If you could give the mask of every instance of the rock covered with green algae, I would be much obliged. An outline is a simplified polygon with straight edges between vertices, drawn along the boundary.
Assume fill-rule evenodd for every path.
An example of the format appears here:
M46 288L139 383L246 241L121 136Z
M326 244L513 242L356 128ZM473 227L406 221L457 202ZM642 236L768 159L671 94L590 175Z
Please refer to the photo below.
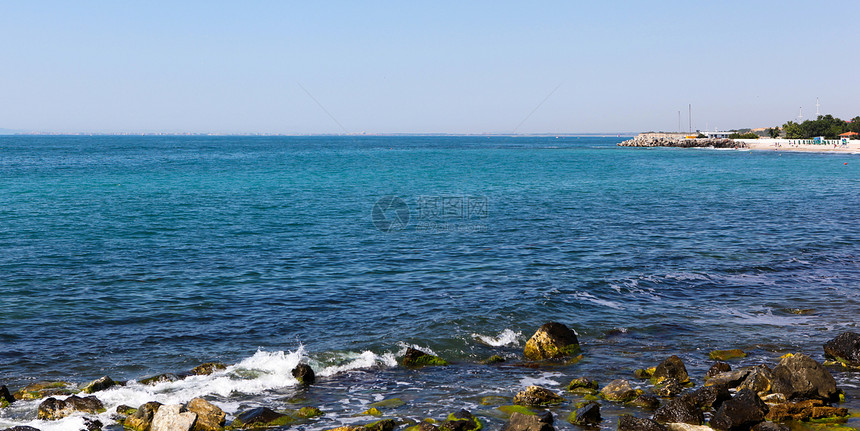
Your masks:
M407 367L439 366L444 366L449 365L448 362L438 357L410 347L401 359L401 365Z
M364 415L381 417L383 414L380 410L374 407L372 407L367 410L363 412L362 412L358 415Z
M319 408L313 407L303 407L296 413L299 418L305 419L309 419L322 416L325 414Z
M548 389L537 386L529 386L524 390L516 394L513 400L514 404L526 406L545 406L559 404L565 401L565 399Z
M266 407L257 408L245 411L237 415L231 425L232 429L244 429L263 428L285 426L290 424L296 421L296 419L286 414L277 412Z
M577 394L587 394L594 395L599 392L599 387L598 382L585 378L575 378L569 383L567 387L567 391Z
M14 396L9 392L8 388L3 384L0 388L0 408L3 408L15 402Z
M82 398L72 395L64 400L60 400L52 397L45 400L39 405L37 415L39 419L46 420L57 420L78 412L98 414L104 411L104 407L101 401L94 396L90 396Z
M747 355L743 350L739 349L728 349L726 350L714 350L709 353L709 359L720 361L724 361L732 359L745 358Z
M574 355L580 351L579 343L575 332L563 324L556 322L548 322L540 327L530 339L526 343L523 354L526 358L532 360L540 360L566 358Z
M189 372L194 375L209 375L219 370L225 370L227 367L227 365L221 362L209 362L202 364L195 367Z
M514 413L518 413L526 415L534 415L537 413L530 408L526 406L520 405L504 405L497 407L497 411L498 410L502 412L509 416Z
M104 390L117 385L118 384L108 376L104 376L91 382L84 386L81 390L82 393L90 394Z
M568 420L571 424L585 426L597 426L602 420L600 413L600 404L596 402L587 402L569 415Z
M149 430L152 421L155 414L162 404L157 402L151 401L153 402L148 402L140 406L132 413L127 416L123 422L124 427L128 428L134 431L145 431Z
M73 388L75 386L71 383L63 381L45 381L28 385L12 394L16 400L34 400L51 396L62 396L74 394Z
M398 398L391 398L369 404L369 407L382 408L395 408L400 407L406 404L402 399Z
M292 376L298 380L301 385L311 385L315 383L316 379L315 374L313 370L309 365L305 364L300 364L291 370Z
M440 425L439 429L443 431L480 431L483 427L482 422L468 411L464 409L458 412L450 414L445 422Z
M634 399L643 393L641 390L633 389L627 380L620 379L616 379L607 384L600 392L600 396L609 401L620 402L627 402Z
M682 360L677 355L672 355L656 367L651 378L652 382L655 384L659 384L665 380L672 378L676 379L681 384L687 384L690 380L685 366Z
M139 380L139 384L153 386L161 383L170 382L174 382L180 380L180 377L173 373L165 373L157 375Z
M852 367L860 367L860 334L853 332L845 332L824 344L824 351L826 356L835 360L844 365Z

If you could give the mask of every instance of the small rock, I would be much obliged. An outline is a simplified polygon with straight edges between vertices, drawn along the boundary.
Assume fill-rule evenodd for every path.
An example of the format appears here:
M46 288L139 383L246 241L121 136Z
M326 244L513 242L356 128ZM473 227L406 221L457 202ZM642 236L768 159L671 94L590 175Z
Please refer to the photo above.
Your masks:
M672 378L676 379L680 384L685 384L689 382L689 377L685 366L682 360L678 356L674 355L668 358L655 368L652 378L652 380L656 385L667 379Z
M57 420L67 416L75 412L95 413L99 413L104 410L103 404L96 397L92 396L81 398L73 395L63 400L59 400L55 398L48 398L39 405L37 415L39 419L46 420Z
M234 429L239 428L260 428L280 426L285 426L296 420L291 417L281 413L276 412L266 407L261 407L243 412L236 416L231 425Z
M713 360L724 361L739 358L743 358L747 356L745 352L739 349L730 349L728 350L714 350L709 353L709 358Z
M597 382L590 380L586 378L576 378L571 381L567 387L567 391L578 394L591 394L593 395L599 393L599 387Z
M617 431L667 431L667 428L659 423L650 419L636 417L628 414L620 415Z
M751 428L751 431L790 431L790 428L784 425L771 422L761 422Z
M313 407L302 407L297 414L300 418L308 419L316 417L323 416L324 414L319 408Z
M406 404L402 399L398 398L391 398L369 404L369 407L384 408L396 408L402 406Z
M617 379L612 381L600 391L600 395L607 400L618 402L627 402L632 400L643 393L642 391L633 389L627 380Z
M107 389L117 384L108 376L104 376L100 378L91 382L83 387L81 391L85 393L90 394Z
M540 360L562 358L571 356L580 350L579 343L575 332L563 324L555 322L548 322L540 327L536 332L526 343L524 350L524 355L527 359L534 360Z
M226 413L216 406L202 398L197 397L187 403L186 408L189 412L197 414L197 420L194 426L194 431L218 431L225 425Z
M443 424L439 426L439 429L443 431L479 431L483 426L479 419L466 410L459 410L461 411L449 415L447 420Z
M660 401L657 397L650 395L642 394L627 403L628 405L641 408L648 410L654 410L660 407Z
M707 426L703 425L694 425L682 423L670 423L665 425L669 431L713 431L713 429Z
M501 431L555 431L552 415L549 411L542 415L527 415L516 412L514 412L506 424L501 429Z
M480 364L485 365L489 365L506 362L505 358L502 357L498 355L494 355L484 360L480 361Z
M826 356L834 359L844 364L856 367L860 367L860 334L853 332L845 332L824 344L824 351Z
M768 406L751 390L746 389L738 392L732 399L725 401L711 419L710 426L715 429L722 431L733 431L748 430L753 426L765 420L765 417L768 412Z
M385 419L367 424L361 427L361 431L393 431L397 427L397 423L391 419Z
M508 417L515 412L526 415L536 415L535 411L531 408L525 406L519 405L504 405L497 407L497 411L498 410L506 414Z
M682 397L671 399L664 405L656 410L652 420L661 423L685 423L695 425L700 425L704 423L704 416L701 410L696 405L694 399L690 396L682 396Z
M585 426L594 426L600 423L602 420L600 413L600 404L593 402L589 402L570 414L568 420L571 424Z
M171 373L165 373L145 378L139 381L140 384L153 386L160 383L169 382L173 382L181 379L175 374Z
M85 417L83 419L86 431L101 431L103 427L103 423L97 419L93 419Z
M312 368L305 364L298 364L291 372L292 376L298 380L300 384L305 385L310 385L315 383L315 374Z
M378 409L374 407L370 408L358 414L361 415L375 416L379 417L383 416L383 413Z
M637 369L634 371L634 375L636 378L643 379L650 379L653 375L654 370L655 371L656 367L651 367L653 368L645 369Z
M403 358L401 358L401 365L408 367L437 366L444 366L449 364L445 361L437 356L431 355L416 349L409 347L407 350Z
M136 431L149 431L154 415L161 406L161 403L156 402L149 402L142 405L131 415L126 418L123 424L126 427Z
M529 386L524 390L516 394L513 400L514 404L528 406L544 406L563 403L564 399L550 390L537 386Z
M150 431L191 431L197 419L197 415L192 412L185 411L181 405L178 404L174 405L163 405L158 409L153 418Z
M670 378L665 380L659 385L654 389L655 394L660 397L666 398L670 398L678 396L682 392L684 388L676 378Z
M213 373L218 370L223 370L227 368L227 365L221 362L208 362L195 367L191 370L191 374L196 375L209 375Z
M774 369L772 375L772 392L784 394L789 400L800 399L812 399L831 400L838 397L838 393L835 380L827 369L813 359L801 353L784 355L779 363Z
M722 403L732 398L731 397L727 384L718 384L709 386L702 387L694 391L689 395L695 405L699 408L704 410L719 409Z
M494 406L506 404L509 402L510 398L499 396L489 396L481 398L481 404L487 406Z
M731 366L727 363L723 362L716 362L710 367L705 376L705 381L713 377L722 373L728 372L732 370Z

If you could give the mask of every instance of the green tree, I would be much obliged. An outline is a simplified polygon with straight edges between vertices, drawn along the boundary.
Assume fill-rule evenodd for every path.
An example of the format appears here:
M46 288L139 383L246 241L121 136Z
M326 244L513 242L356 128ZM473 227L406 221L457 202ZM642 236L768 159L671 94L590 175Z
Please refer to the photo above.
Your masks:
M802 129L800 124L796 123L792 121L789 121L783 125L782 128L785 134L786 138L791 139L800 139L804 138Z
M860 116L855 116L848 125L848 131L857 132L855 133L860 133Z
M780 131L779 127L771 127L773 128L768 128L766 131L768 135L772 138L776 138L779 137Z

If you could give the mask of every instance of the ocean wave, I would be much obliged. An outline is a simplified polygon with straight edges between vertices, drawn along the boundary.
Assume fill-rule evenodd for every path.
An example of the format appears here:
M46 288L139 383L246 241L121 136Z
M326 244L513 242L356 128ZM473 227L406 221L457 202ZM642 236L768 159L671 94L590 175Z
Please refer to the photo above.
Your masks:
M515 332L510 329L505 329L496 337L474 333L473 332L472 337L481 342L487 345L495 347L507 346L511 346L515 347L518 346L523 338L523 332Z

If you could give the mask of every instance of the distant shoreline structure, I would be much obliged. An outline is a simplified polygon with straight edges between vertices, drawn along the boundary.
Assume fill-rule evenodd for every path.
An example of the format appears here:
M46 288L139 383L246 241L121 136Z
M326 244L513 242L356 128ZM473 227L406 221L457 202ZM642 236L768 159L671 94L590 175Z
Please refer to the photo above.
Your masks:
M658 147L701 148L735 149L754 150L797 151L804 152L831 152L860 154L860 140L824 140L769 138L747 139L709 138L697 138L690 134L681 133L648 132L639 134L632 139L618 143L617 146L632 147Z
M128 136L145 137L149 136L158 137L244 137L432 137L436 136L443 137L579 137L634 137L637 132L605 132L561 133L429 133L303 133L291 134L269 133L187 133L153 132L131 133L94 133L80 132L76 133L33 132L16 132L12 133L0 133L1 136Z

